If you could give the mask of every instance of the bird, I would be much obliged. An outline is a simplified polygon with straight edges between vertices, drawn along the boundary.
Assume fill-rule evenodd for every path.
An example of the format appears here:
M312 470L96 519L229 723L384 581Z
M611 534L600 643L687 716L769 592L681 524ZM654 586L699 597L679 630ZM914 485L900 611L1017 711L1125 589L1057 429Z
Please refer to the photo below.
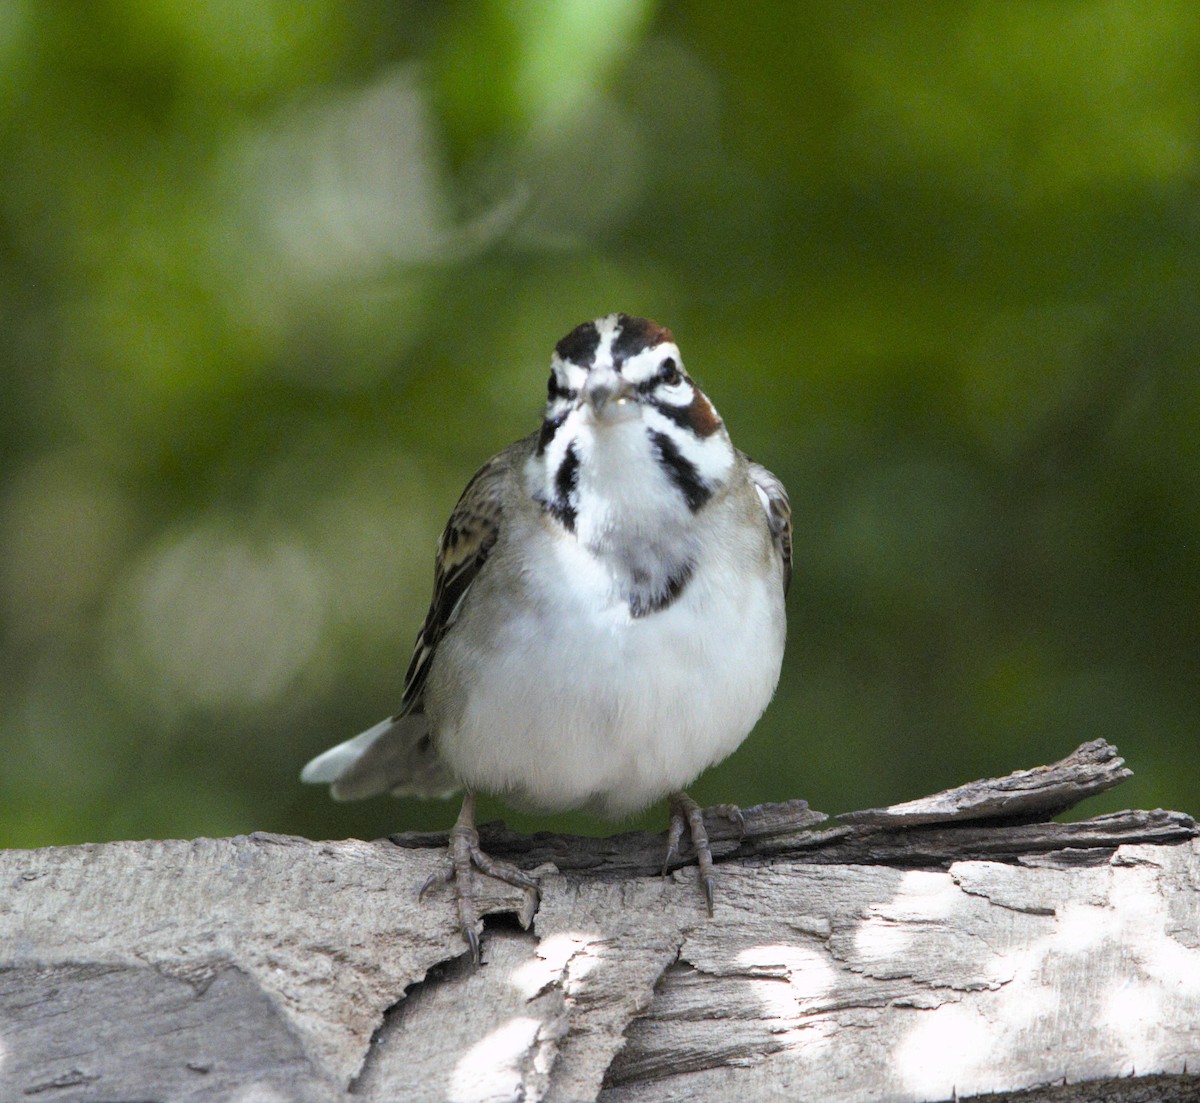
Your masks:
M701 772L729 756L752 730L774 695L781 669L786 632L785 598L792 572L792 515L784 484L734 446L721 416L686 370L672 331L645 318L615 312L573 327L554 347L541 428L497 453L470 478L437 544L432 602L415 642L398 713L308 762L300 776L306 783L329 784L333 798L348 801L377 795L464 796L444 870L422 885L421 895L439 882L453 885L463 937L478 964L477 872L537 893L535 877L482 851L475 822L476 794L494 794L517 808L548 812L580 808L611 819L623 819L666 797L670 812L665 871L688 830L708 911L713 914L714 868L702 811L685 790Z

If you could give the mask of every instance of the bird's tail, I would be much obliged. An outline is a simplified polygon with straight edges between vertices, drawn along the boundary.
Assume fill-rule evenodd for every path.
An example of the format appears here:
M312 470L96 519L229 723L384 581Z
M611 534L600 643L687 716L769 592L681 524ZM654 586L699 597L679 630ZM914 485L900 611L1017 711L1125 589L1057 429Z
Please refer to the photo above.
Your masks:
M462 787L439 759L433 746L428 722L423 713L410 713L385 720L357 736L331 748L309 762L300 775L305 783L328 784L335 800L357 800L389 792L396 796L448 797Z

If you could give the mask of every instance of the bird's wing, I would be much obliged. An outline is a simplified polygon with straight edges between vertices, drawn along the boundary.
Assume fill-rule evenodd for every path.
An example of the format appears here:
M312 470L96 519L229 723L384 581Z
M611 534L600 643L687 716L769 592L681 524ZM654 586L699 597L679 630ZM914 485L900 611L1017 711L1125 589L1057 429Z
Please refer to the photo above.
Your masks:
M433 596L424 624L417 636L412 657L406 675L400 715L422 711L424 689L432 659L441 640L452 626L465 596L486 561L499 535L502 511L502 493L504 482L511 474L512 460L508 449L491 458L469 481L452 513L440 538L436 558Z
M358 799L390 791L395 795L446 796L462 787L438 756L423 707L424 688L436 646L452 626L463 599L487 559L500 531L502 488L514 465L511 448L494 457L477 472L464 490L442 534L437 553L433 596L427 618L418 636L407 673L401 710L394 716L322 754L308 764L301 775L304 782L330 784L333 797L340 800ZM524 440L513 448L528 445Z
M774 540L781 553L783 561L783 583L785 594L790 583L792 571L792 532L791 509L787 493L783 483L771 471L747 457L749 477L758 493Z

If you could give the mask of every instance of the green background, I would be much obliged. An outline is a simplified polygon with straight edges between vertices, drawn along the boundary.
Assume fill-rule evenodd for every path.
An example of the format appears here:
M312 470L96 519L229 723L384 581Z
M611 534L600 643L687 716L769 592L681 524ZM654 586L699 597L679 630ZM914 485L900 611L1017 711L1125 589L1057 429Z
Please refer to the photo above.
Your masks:
M789 647L777 701L743 748L692 790L704 802L805 798L831 813L910 798L943 786L1056 759L1089 737L1117 742L1138 777L1091 807L1196 807L1200 751L1200 24L1194 0L832 3L462 2L4 0L0 20L0 841L11 846L274 830L329 838L449 824L452 806L383 799L340 807L296 779L305 759L392 712L430 587L434 541L466 478L494 451L537 426L551 346L578 321L618 309L666 323L740 446L780 474L791 491L796 530ZM511 816L516 825L602 830L599 821Z

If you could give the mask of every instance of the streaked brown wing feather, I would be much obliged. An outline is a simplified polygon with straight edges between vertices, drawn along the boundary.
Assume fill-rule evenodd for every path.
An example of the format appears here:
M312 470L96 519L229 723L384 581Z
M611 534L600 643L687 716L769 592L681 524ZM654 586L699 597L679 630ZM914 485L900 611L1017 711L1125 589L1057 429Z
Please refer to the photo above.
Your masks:
M770 471L747 457L749 474L752 481L767 498L766 512L769 528L782 555L784 569L783 586L786 593L790 584L792 573L792 524L790 503L783 483Z
M485 562L499 534L501 517L501 492L510 461L506 451L492 458L469 481L452 513L439 541L432 600L423 626L416 639L412 658L406 674L401 715L422 710L424 689L431 662L439 643L454 622L460 604Z

